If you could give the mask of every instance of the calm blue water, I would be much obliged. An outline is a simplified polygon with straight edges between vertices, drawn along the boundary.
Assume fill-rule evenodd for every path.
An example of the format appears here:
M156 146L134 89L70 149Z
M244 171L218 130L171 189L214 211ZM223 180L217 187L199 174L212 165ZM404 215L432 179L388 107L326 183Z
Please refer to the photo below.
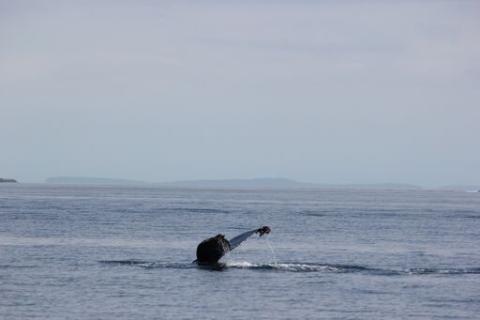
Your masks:
M313 191L252 191L174 190L140 187L105 187L4 184L0 186L0 319L368 319L480 319L480 193L432 191L327 190ZM227 267L221 271L200 269L191 264L195 257L196 246L201 240L221 232L229 238L260 225L270 225L273 233L265 238L252 238L225 258Z

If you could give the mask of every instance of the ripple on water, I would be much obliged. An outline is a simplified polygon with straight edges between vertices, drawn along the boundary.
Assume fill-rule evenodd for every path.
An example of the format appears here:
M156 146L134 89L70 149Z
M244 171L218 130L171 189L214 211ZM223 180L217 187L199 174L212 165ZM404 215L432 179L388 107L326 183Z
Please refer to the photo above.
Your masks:
M335 273L360 273L373 275L386 276L417 275L451 275L480 274L480 268L453 268L447 269L425 268L411 268L403 270L384 269L357 265L328 264L312 263L285 262L273 263L254 263L246 261L231 261L224 263L220 263L212 267L206 266L199 266L194 263L178 263L151 261L135 259L128 259L126 260L103 260L98 262L106 265L127 266L135 266L152 269L191 269L195 268L220 270L237 269L260 271L287 272L312 272Z

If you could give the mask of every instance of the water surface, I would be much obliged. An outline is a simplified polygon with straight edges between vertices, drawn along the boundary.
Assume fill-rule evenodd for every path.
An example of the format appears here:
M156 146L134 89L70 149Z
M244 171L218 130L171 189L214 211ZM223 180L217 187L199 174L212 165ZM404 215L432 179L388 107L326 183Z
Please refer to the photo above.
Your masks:
M362 190L271 191L171 190L152 187L112 186L72 186L9 184L0 186L0 318L5 319L363 319L478 319L480 306L480 193L436 191ZM222 232L229 238L260 225L270 225L273 233L267 237L250 239L224 259L225 267L220 270L199 268L190 263L195 259L196 245L203 239Z

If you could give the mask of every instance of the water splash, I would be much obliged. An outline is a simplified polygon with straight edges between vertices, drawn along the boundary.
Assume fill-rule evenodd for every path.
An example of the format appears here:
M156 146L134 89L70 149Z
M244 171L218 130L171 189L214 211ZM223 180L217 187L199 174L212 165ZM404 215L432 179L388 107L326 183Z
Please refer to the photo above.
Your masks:
M480 267L466 268L451 268L447 269L435 268L413 268L400 270L379 268L356 265L328 264L314 263L290 262L280 262L276 261L272 263L254 263L246 261L228 261L211 267L207 266L201 266L200 269L204 269L224 271L237 269L258 271L291 272L308 272L331 273L357 273L380 276L423 276L434 275L438 276L445 275L455 275L480 274ZM196 264L187 262L181 263L139 260L135 259L130 259L126 260L103 260L98 262L106 265L132 267L138 267L146 269L196 269L200 267Z
M264 239L266 240L267 245L269 248L272 255L271 263L272 262L274 264L278 264L278 260L275 252L272 245L271 244L268 238Z
M226 268L237 269L245 269L263 271L274 271L297 272L312 272L329 271L336 272L335 268L331 268L330 266L309 264L293 263L278 263L278 262L266 264L258 264L252 263L245 261L232 261L226 263Z

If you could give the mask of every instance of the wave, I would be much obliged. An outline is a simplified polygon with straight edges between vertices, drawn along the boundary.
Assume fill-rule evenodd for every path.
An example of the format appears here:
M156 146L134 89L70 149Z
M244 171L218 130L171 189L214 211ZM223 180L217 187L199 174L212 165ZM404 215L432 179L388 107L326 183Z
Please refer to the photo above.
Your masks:
M241 269L261 270L268 271L301 272L324 272L339 273L356 272L365 271L369 269L363 266L351 265L338 265L326 264L304 263L274 263L260 264L252 263L245 261L240 261L238 262L232 261L226 263L226 268Z
M443 274L452 275L475 274L480 274L480 267L475 267L473 268L442 268L438 269L434 268L414 268L405 270L404 273L409 274L425 275L430 274L439 274L439 275Z
M103 264L122 266L135 266L150 269L199 269L217 270L222 271L239 269L269 272L307 272L330 273L358 273L372 275L389 276L426 275L455 275L480 274L480 267L468 268L410 268L401 270L377 268L357 265L331 264L309 263L286 262L284 263L253 263L245 261L230 261L212 266L198 266L197 264L188 262L182 263L161 262L132 259L127 260L104 260L99 262Z
M36 266L34 265L19 265L11 264L13 265L6 264L2 264L4 265L0 265L0 270L3 269L21 269L36 268Z
M102 260L98 262L105 265L128 266L135 266L144 268L149 269L153 268L168 269L190 269L199 267L193 263L176 263L162 262L150 261L134 259L128 259L126 260Z
M357 265L329 264L305 263L279 263L257 264L244 261L242 262L227 262L225 267L232 268L243 269L280 271L291 272L313 272L336 273L361 273L373 275L393 276L398 275L428 275L432 274L436 275L440 275L444 274L449 275L480 274L480 268L410 268L401 270L377 268Z

